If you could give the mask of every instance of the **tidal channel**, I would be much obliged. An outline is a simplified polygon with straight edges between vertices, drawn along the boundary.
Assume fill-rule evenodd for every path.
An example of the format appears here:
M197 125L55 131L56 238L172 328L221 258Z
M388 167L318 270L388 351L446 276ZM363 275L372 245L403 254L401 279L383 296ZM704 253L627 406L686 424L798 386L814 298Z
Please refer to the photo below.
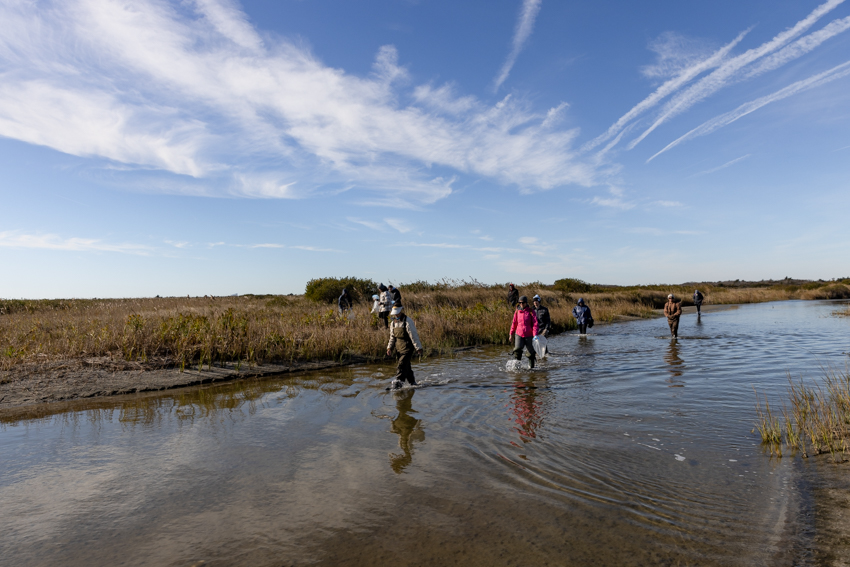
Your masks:
M390 362L276 379L254 380L38 407L38 418L7 418L0 426L0 565L394 565L811 565L816 530L806 468L836 466L827 458L771 457L754 432L756 390L778 404L785 398L788 376L819 379L821 366L846 369L850 321L832 316L839 303L794 301L752 305L682 318L679 340L670 340L665 319L596 326L586 338L571 333L550 338L550 358L534 369L507 370L508 347L478 349L453 357L413 361L420 388L393 393L385 391L394 368Z

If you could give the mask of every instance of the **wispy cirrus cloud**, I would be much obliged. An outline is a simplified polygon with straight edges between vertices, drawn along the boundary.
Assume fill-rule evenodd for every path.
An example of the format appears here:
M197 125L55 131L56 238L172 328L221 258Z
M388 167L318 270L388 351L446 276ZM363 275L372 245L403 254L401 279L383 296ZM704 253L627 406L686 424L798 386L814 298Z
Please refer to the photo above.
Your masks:
M502 67L494 82L493 90L497 91L509 75L516 61L526 42L532 33L535 20L542 4L542 0L523 0L512 43L512 49Z
M7 2L0 4L0 64L4 70L0 91L0 135L82 157L101 159L152 171L167 179L154 185L168 192L235 196L259 198L299 198L322 192L356 189L373 195L368 202L401 207L433 202L450 195L457 171L534 191L572 184L588 186L596 182L598 166L585 160L573 147L577 130L556 130L549 112L535 112L523 101L509 96L491 106L474 97L457 94L451 86L414 86L393 45L378 50L371 75L356 76L325 65L299 43L261 36L235 4L226 0L140 0L129 4L121 0L47 0L41 3ZM531 31L540 0L525 1L514 44L520 49Z
M76 237L66 238L53 234L29 234L18 231L2 231L0 235L0 247L81 252L111 252L140 255L148 255L153 249L148 246L135 244L121 243L117 244L105 242L99 239L84 238Z
M678 145L688 140L711 133L773 102L778 101L809 89L817 87L848 75L850 75L850 60L828 70L792 84L773 93L746 103L731 111L718 116L698 126L670 143L648 159L647 163Z

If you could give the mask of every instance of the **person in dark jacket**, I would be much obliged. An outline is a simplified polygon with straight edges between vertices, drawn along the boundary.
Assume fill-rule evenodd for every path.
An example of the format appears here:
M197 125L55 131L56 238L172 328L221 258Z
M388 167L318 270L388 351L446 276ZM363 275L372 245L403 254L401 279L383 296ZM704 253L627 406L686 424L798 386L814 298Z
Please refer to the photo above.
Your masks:
M391 295L393 303L400 302L401 302L401 294L399 290L393 286L392 285L388 285L388 289Z
M703 302L704 298L703 294L699 290L695 290L693 296L693 301L697 311L699 317L701 313L701 306Z
M579 298L577 305L573 308L572 313L575 318L578 325L580 334L584 335L586 334L588 325L593 321L590 308L584 302L583 298Z
M350 295L347 290L348 289L343 289L341 294L338 300L338 304L340 315L345 315L345 312L352 308L352 300Z
M515 287L513 283L510 283L507 298L508 303L510 304L512 308L516 308L517 304L519 300L519 290Z
M538 322L538 334L548 337L550 331L551 321L548 308L542 305L542 301L540 295L535 295L533 298L533 303L534 309Z

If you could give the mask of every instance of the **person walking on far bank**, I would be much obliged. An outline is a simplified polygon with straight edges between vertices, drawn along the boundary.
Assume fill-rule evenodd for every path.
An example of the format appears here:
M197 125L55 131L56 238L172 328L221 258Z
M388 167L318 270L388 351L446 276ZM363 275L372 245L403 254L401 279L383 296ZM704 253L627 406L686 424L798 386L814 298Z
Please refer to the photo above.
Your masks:
M580 335L586 335L588 326L593 326L593 320L590 308L584 302L583 298L580 298L572 311L572 313L576 320Z
M393 304L397 302L401 302L401 294L399 290L393 286L389 284L388 288Z
M343 288L342 293L338 299L338 304L340 315L343 316L345 315L347 311L351 310L352 306L352 302L351 297L347 290Z
M514 340L514 348L513 353L516 360L521 360L523 348L527 349L530 368L534 368L536 356L533 346L533 338L539 334L538 322L536 314L529 308L526 295L518 298L518 307L514 312L511 326L509 334L509 341Z
M534 311L538 322L538 334L548 337L550 330L551 321L548 308L542 305L542 301L540 295L535 295L533 298Z
M400 303L395 303L391 312L392 320L390 327L390 336L387 348L387 356L391 356L394 348L398 356L397 373L392 380L389 389L395 390L401 388L405 380L411 385L417 385L411 365L412 355L422 353L422 346L413 320L406 316Z
M389 317L392 304L391 294L389 293L388 288L381 283L379 286L379 313L378 311L379 321L383 322L385 329L389 327Z
M701 306L703 302L704 298L703 294L699 290L695 290L693 296L693 301L697 311L698 317L701 315Z
M510 283L507 298L508 303L510 304L512 308L516 308L516 306L519 300L519 290L515 287L513 283Z
M675 298L673 294L669 294L667 302L664 307L664 314L667 318L672 338L677 338L678 333L679 319L682 313L681 304L675 301Z

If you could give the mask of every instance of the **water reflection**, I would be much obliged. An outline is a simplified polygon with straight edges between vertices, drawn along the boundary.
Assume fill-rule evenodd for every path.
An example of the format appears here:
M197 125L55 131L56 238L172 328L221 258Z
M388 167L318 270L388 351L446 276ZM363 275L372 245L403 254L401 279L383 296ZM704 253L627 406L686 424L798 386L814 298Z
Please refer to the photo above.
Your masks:
M524 444L536 439L538 430L542 425L544 417L544 409L541 396L542 391L538 388L533 379L515 382L510 396L511 403L510 408L514 416L515 430ZM513 445L518 446L515 442L511 441Z
M413 447L414 441L421 442L425 440L425 433L421 426L421 420L412 416L417 413L412 407L412 399L416 390L409 390L394 394L398 416L391 421L391 431L399 436L399 446L402 450L402 454L390 453L390 465L393 471L398 474L402 473L407 466L411 464L414 452Z
M677 379L681 377L685 368L684 362L679 355L679 344L677 339L671 339L668 349L664 357L665 362L669 365L668 370L671 376L667 381L671 385L668 387L684 387L684 383Z

